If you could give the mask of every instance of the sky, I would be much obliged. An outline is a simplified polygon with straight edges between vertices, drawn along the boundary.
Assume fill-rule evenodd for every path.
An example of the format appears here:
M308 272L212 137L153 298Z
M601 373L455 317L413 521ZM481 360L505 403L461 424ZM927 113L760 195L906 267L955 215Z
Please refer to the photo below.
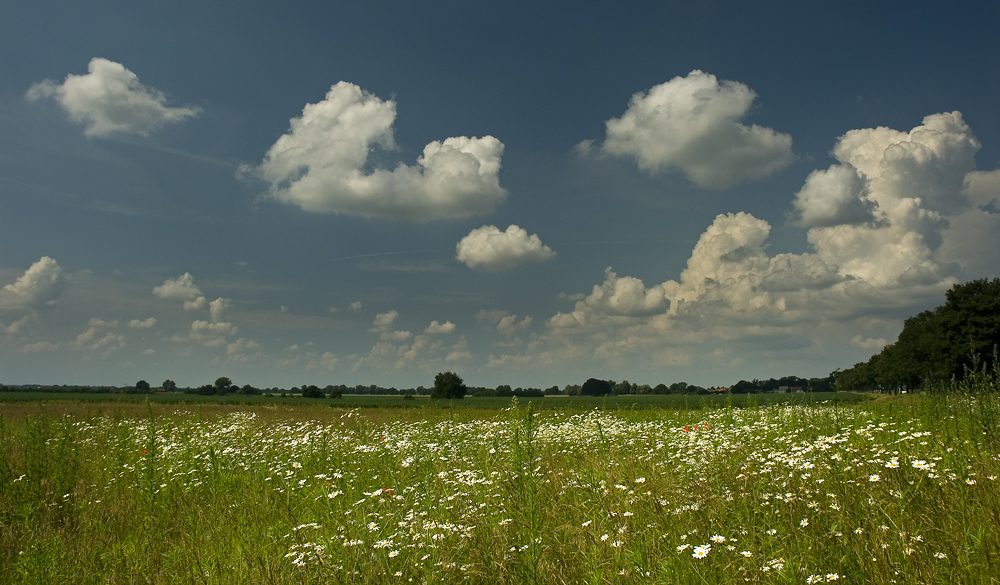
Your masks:
M994 32L1000 9L990 3L776 2L402 2L38 2L5 4L0 24L0 383L122 385L171 379L183 387L211 383L219 376L260 387L340 384L427 387L439 371L455 371L470 385L540 387L581 383L590 378L713 386L781 376L821 377L864 360L895 340L906 318L939 305L954 284L1000 274L1000 52Z

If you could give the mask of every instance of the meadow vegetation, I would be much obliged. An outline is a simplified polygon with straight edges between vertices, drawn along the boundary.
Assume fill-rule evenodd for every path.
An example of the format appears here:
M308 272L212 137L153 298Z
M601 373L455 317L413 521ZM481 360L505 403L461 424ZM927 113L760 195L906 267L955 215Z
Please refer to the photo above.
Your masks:
M575 407L565 398L507 402L504 409L480 407L470 398L457 407L380 408L308 407L288 404L0 402L0 583L992 583L1000 572L1000 375L993 369L920 395L884 396L868 401L762 404L764 396L746 395L739 404L704 399L653 408Z

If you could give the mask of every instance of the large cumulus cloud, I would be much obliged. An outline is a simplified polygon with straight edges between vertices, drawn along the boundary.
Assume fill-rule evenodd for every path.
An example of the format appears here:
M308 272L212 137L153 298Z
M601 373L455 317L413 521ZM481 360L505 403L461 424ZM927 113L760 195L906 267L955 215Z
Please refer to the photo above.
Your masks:
M706 343L717 349L728 343L750 343L758 347L786 350L812 347L826 343L821 337L834 329L844 337L835 343L867 350L884 341L902 317L940 302L945 291L958 281L1000 274L1000 214L996 213L1000 190L1000 171L974 171L974 156L980 145L958 111L928 116L908 133L885 128L852 130L839 139L832 151L836 164L810 174L791 205L790 224L806 227L811 251L797 254L768 252L771 224L746 212L720 214L699 238L679 279L647 287L637 280L607 271L605 281L571 311L557 314L547 322L552 351L593 357L671 347L677 351L661 356L667 362L684 352L706 354Z
M414 167L399 163L394 169L369 168L369 158L375 146L387 151L395 148L393 125L396 115L395 101L381 99L353 84L342 81L331 87L322 102L305 105L301 116L290 120L290 129L272 145L259 165L241 167L239 176L258 177L270 185L269 197L315 213L333 213L413 221L426 221L443 218L461 218L489 213L506 197L506 190L500 186L498 177L504 145L494 137L453 137L427 144Z
M25 95L26 99L33 101L50 98L56 101L74 122L86 125L84 132L87 136L104 137L115 134L132 134L147 135L167 124L179 122L197 116L201 110L195 106L177 107L168 107L165 93L141 83L136 75L121 64L102 58L93 58L88 65L88 73L84 75L68 75L61 85L52 80L45 80L31 86Z
M784 167L793 160L791 137L769 128L741 123L757 96L747 85L732 81L720 81L713 75L696 70L685 77L678 77L633 96L625 114L606 122L606 137L600 149L602 154L635 158L640 168L651 173L657 173L672 169L681 171L700 188L724 189L743 181L762 178ZM591 143L585 142L579 148L589 150Z

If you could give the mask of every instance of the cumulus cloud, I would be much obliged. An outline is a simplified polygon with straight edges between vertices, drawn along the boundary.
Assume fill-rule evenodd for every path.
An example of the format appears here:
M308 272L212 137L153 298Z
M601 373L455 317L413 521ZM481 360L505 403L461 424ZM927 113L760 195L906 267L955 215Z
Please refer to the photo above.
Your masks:
M295 205L308 212L333 213L413 221L426 221L443 218L461 218L489 213L506 197L506 190L500 187L498 176L504 145L494 137L453 137L427 144L415 166L400 164L391 170L370 165L369 158L376 146L386 151L396 149L393 132L396 109L394 100L383 100L353 84L342 81L330 88L324 100L305 106L300 117L290 119L290 130L276 141L258 167L242 166L238 176L259 178L270 185L269 196L279 201Z
M27 100L53 99L63 108L73 122L84 124L86 136L105 137L114 134L132 134L147 135L167 124L179 122L197 116L201 110L197 107L168 107L165 93L141 83L136 75L121 64L102 58L95 58L90 61L87 75L67 75L62 85L48 79L32 85L25 95Z
M128 327L133 328L145 329L152 328L157 323L157 319L154 317L150 317L144 320L134 319L129 321Z
M198 310L204 308L206 301L200 290L194 283L193 276L189 273L185 273L176 279L168 279L161 285L154 288L153 291L154 295L164 299L182 301L185 310Z
M443 334L451 333L455 330L456 326L448 320L442 324L435 320L428 325L424 332L426 335Z
M250 363L258 361L263 358L263 351L259 343L241 337L226 346L227 363Z
M729 364L728 346L740 343L771 355L815 351L833 344L869 352L881 348L898 329L898 318L939 303L946 290L958 281L995 275L1000 262L1000 218L993 201L1000 201L1000 171L974 171L974 154L980 145L959 112L930 115L908 133L885 128L852 130L840 138L833 149L836 164L811 174L792 202L791 223L807 228L808 253L770 253L770 223L744 212L720 214L699 238L679 278L648 287L636 279L618 276L609 269L604 281L570 311L557 314L548 320L548 350L533 354L540 361L562 358L615 360L615 356L648 352L660 363L692 363L692 352L707 345L723 351L716 361Z
M26 353L47 352L51 353L56 351L60 348L60 344L46 341L40 341L32 343L24 345L21 349L21 351Z
M209 304L211 320L214 322L222 322L224 315L224 313L232 308L232 300L220 297L210 303Z
M791 137L769 128L741 123L758 96L744 84L732 81L720 81L713 75L696 70L685 77L678 77L633 96L625 114L606 122L606 137L599 151L605 155L635 158L640 168L653 174L672 169L679 170L700 188L724 189L743 181L762 178L788 165L794 159ZM581 154L590 151L594 144L588 140L576 148Z
M469 349L466 338L463 336L451 349L445 357L445 362L449 363L462 362L474 359L474 356Z
M942 244L936 253L938 261L945 264L952 263L957 264L964 274L996 276L1000 262L1000 179L1000 170L988 171L973 171L966 176L963 191L971 205L948 218L949 226L944 230Z
M528 328L532 322L533 319L529 316L524 317L519 323L518 320L518 316L511 314L501 318L497 324L497 332L506 337L512 336L517 332Z
M200 320L195 320L192 324L189 333L189 339L200 343L209 347L217 347L227 344L227 337L236 334L238 330L236 326L228 322L212 322Z
M88 329L75 338L73 345L79 348L91 351L100 352L102 357L106 357L125 346L125 336L108 330L117 327L118 321L107 321L97 318L91 318L88 324Z
M391 310L385 313L381 313L377 314L373 322L373 327L369 331L373 333L378 333L382 341L404 341L412 337L412 333L408 331L393 330L393 325L398 316L398 311Z
M829 169L813 171L807 178L805 185L796 195L793 204L794 210L790 218L794 225L806 227L828 227L838 225L855 225L875 221L874 211L877 205L865 194L865 181L851 165L833 165Z
M0 291L0 310L30 310L53 305L65 289L66 280L61 267L54 259L46 256L41 258L30 267L12 284L5 285Z
M480 268L490 271L499 271L511 269L520 264L547 261L556 257L556 253L542 243L537 235L528 235L527 231L516 225L510 225L503 233L496 226L488 225L473 230L456 245L456 259L465 264L470 268Z

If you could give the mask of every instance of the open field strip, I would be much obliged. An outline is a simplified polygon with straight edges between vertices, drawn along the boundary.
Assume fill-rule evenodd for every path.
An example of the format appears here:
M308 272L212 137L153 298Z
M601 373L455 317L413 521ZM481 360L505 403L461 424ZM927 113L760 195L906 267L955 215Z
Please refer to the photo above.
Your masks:
M5 415L0 424L0 583L428 583L432 582L515 583L992 583L1000 572L1000 441L996 427L1000 403L996 396L958 396L899 398L860 405L785 405L681 411L633 410L540 413L514 405L505 410L325 410L320 417L306 409L279 411L258 406L219 414L147 407L144 414Z

